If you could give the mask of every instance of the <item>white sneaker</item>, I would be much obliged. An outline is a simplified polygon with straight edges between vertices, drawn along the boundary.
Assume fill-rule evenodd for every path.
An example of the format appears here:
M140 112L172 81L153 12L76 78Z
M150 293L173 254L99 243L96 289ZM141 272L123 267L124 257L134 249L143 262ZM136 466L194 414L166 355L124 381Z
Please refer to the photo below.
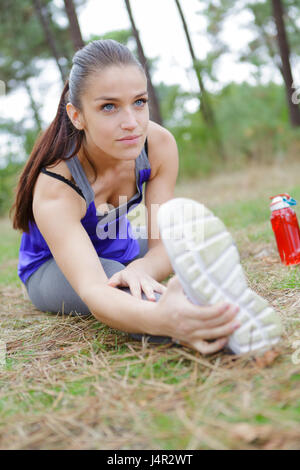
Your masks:
M213 215L204 205L190 199L182 198L175 198L161 205L158 212L158 221L161 238L164 244L175 272L180 280L185 293L192 302L198 305L213 304L220 301L230 302L239 306L240 310L236 318L242 325L230 336L227 347L236 354L245 353L258 350L263 351L269 349L280 340L282 329L281 322L278 315L265 299L261 297L248 287L246 278L241 265L238 250L230 234L221 220Z

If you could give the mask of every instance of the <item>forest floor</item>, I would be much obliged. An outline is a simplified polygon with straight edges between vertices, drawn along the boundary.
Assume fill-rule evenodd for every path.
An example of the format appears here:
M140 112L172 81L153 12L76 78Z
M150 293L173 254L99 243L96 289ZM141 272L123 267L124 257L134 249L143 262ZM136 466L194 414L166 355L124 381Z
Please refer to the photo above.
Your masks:
M282 318L284 329L282 341L271 351L257 358L251 354L239 357L221 352L208 356L180 347L157 346L133 341L128 335L105 326L92 317L62 317L38 311L31 303L17 275L18 254L20 235L12 230L8 218L0 219L0 434L0 449L296 449L300 449L300 268L281 265L269 219L269 196L286 191L300 201L299 163L286 166L254 166L244 170L212 176L205 180L181 180L176 188L176 196L190 197L203 202L223 220L233 235L240 251L242 263L251 287L270 302Z

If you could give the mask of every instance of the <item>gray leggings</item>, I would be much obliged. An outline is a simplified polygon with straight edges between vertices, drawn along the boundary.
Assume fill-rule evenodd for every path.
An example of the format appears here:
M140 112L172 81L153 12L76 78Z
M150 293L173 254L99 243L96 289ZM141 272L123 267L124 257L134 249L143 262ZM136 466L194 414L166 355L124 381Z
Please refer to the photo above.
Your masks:
M91 314L88 307L82 300L70 284L63 274L53 258L51 258L39 267L29 278L26 283L26 288L30 299L37 309L47 312L59 314L60 315L67 314L71 316ZM99 257L101 263L108 278L125 268L129 263L123 264L119 262ZM141 258L148 252L148 240L144 238L146 231L145 227L141 227L140 231L133 230L137 239L140 247L139 255L135 259ZM139 341L146 337L150 343L167 344L173 343L171 338L162 336L153 336L138 334L129 334L132 338ZM130 294L131 293L128 287L120 287L120 289ZM158 301L161 294L155 292L156 301ZM142 298L146 299L145 293L142 293Z
M49 312L73 315L86 315L90 314L89 308L82 300L70 284L58 266L53 257L39 267L29 278L26 283L26 288L30 299L37 309ZM117 261L98 257L108 278L117 272L121 271L129 263L123 264ZM139 255L135 259L143 257L148 252L148 240L142 237L144 230L136 234L140 249ZM129 293L131 292L126 286L119 288ZM161 294L155 293L157 301ZM143 293L141 298L146 299L146 297Z

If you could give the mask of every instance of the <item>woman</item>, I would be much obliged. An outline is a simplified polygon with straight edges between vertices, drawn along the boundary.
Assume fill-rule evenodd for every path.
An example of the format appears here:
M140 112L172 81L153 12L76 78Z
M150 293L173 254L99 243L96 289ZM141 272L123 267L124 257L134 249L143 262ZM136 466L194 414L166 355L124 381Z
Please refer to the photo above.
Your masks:
M86 314L91 313L99 320L112 327L131 333L171 338L203 353L210 353L223 349L230 335L240 326L235 320L239 307L221 301L217 305L201 307L194 305L187 299L177 278L171 279L166 287L160 283L172 273L170 260L158 233L156 208L172 198L178 170L178 154L175 140L169 131L149 120L147 82L143 68L126 47L113 40L93 41L75 54L69 79L65 84L55 119L37 142L19 180L16 197L13 227L23 231L18 272L34 305L43 311ZM142 185L146 182L145 201L147 212L148 239L144 238L143 230L135 234L127 218L127 212L142 201Z

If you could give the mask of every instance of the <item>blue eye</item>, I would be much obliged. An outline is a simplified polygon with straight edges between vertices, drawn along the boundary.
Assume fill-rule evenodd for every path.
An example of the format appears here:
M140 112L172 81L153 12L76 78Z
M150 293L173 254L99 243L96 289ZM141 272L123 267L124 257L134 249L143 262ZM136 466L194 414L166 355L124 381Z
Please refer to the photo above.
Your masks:
M146 104L148 101L148 99L138 99L135 103L141 102L139 103L143 104L138 106L138 107L142 107L142 105Z
M110 103L108 104L103 105L102 109L106 110L107 111L111 111L112 109L113 108L108 109L106 108L111 106L112 107L115 105L111 103Z
M108 113L114 110L115 108L115 104L111 103L108 103L101 106L101 110ZM139 99L134 102L135 105L140 108L143 108L144 106L148 101L148 99L144 98L140 99Z

